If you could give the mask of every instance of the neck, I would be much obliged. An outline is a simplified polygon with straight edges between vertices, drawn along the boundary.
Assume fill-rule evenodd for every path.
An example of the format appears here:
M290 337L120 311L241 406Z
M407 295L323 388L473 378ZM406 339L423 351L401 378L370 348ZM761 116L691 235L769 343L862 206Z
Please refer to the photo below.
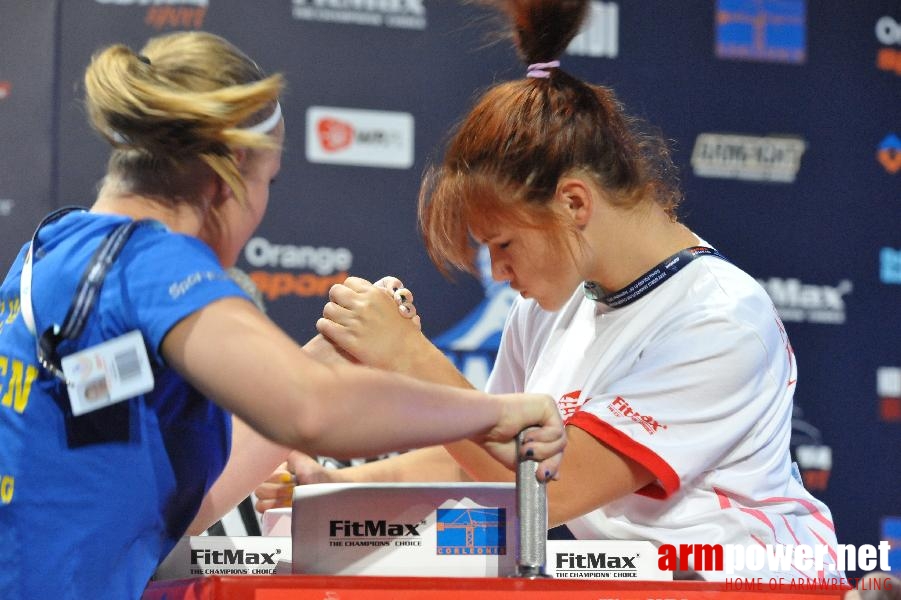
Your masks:
M91 212L102 214L114 214L127 216L133 219L152 219L160 222L167 226L171 231L199 237L203 229L204 221L203 211L197 206L187 203L166 203L154 198L117 189L113 185L105 184L102 188L95 202L91 208Z
M698 244L698 238L686 226L672 220L655 202L638 208L626 210L614 208L608 209L599 221L599 230L594 236L597 242L591 245L595 250L595 266L586 278L598 283L610 293L624 288L659 263L681 250Z

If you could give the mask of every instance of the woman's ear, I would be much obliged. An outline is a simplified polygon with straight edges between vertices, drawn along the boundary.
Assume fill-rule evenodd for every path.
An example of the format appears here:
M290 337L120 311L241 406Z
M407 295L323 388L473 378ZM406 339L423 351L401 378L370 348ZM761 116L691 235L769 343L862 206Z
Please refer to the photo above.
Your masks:
M247 150L243 148L238 148L233 150L233 154L235 162L239 169L243 167L245 162L247 159Z
M583 179L576 177L562 177L558 183L555 201L559 203L559 207L570 215L577 227L584 227L588 222L594 209L595 198L592 189Z

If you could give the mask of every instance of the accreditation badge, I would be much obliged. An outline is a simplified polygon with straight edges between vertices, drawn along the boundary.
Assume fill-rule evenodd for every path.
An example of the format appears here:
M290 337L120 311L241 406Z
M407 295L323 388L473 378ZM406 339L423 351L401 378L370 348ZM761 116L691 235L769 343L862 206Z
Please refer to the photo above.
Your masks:
M78 416L134 397L152 390L154 386L154 379L141 332L135 330L121 336L62 358L61 364L66 380L73 415Z

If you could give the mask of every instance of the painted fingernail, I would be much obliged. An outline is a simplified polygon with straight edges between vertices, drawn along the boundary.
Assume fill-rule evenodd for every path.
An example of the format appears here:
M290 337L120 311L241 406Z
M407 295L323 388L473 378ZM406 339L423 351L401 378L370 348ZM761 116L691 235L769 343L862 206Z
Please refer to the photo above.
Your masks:
M530 458L534 456L534 450L530 448L525 452L525 456Z
M406 295L402 294L399 295L399 296L402 303L406 303L407 302L407 298Z
M550 470L546 470L545 473L545 480L547 480L551 478L551 474Z

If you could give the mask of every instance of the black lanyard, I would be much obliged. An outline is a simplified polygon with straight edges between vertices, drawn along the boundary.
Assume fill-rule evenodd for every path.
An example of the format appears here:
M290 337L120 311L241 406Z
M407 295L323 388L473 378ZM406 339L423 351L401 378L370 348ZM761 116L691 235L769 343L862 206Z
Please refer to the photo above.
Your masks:
M38 336L33 312L31 283L32 267L39 254L38 234L41 228L74 211L85 211L79 207L64 207L53 212L43 219L34 232L30 246L23 263L21 286L21 298L23 317L31 333L36 336L36 347L38 360L43 367L61 380L65 381L56 348L63 340L76 338L80 336L99 295L103 282L110 268L134 230L141 225L150 221L130 221L119 225L108 234L94 253L83 273L62 326L55 323Z
M601 302L613 308L617 308L628 305L647 294L677 273L688 264L700 256L713 256L728 261L726 257L719 253L716 249L704 246L697 246L684 249L669 257L621 290L607 294L598 283L591 281L584 282L583 291L586 297L597 302Z

